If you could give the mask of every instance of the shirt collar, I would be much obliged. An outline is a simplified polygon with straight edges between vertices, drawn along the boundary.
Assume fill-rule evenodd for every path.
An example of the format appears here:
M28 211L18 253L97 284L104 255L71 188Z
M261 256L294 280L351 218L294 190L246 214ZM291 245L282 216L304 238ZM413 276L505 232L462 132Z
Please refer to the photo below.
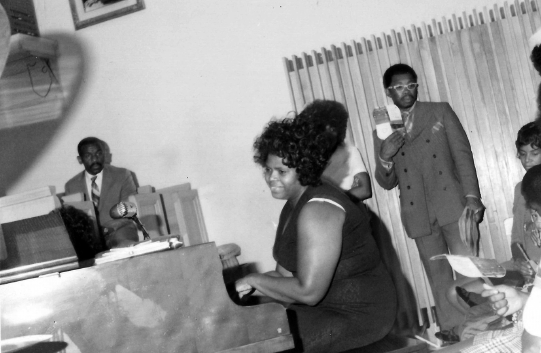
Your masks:
M98 183L98 185L101 185L101 181L103 178L103 168L102 171L95 175L92 175L85 170L85 179L90 182L91 182L93 177L96 176L96 183Z
M413 105L409 108L404 110L401 110L401 113L406 113L410 114L414 109L418 101L415 101Z

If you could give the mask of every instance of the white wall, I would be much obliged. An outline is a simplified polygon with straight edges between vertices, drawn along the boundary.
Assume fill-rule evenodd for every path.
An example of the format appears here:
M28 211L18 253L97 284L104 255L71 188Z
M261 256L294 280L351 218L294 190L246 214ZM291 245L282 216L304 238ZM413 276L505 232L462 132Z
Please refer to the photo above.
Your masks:
M73 36L85 47L87 69L81 92L60 131L37 160L6 193L11 194L42 185L56 185L58 192L62 191L65 181L82 169L76 162L76 144L82 137L94 135L108 142L113 153L113 164L131 169L136 173L140 184L163 187L188 181L199 191L209 237L218 243L236 242L243 249L242 262L257 262L261 271L274 268L271 252L277 219L283 202L272 199L257 167L252 161L251 146L255 137L273 115L282 115L291 109L282 61L283 57L364 37L452 15L493 6L494 0L418 0L411 2L391 0L324 0L274 1L146 0L145 10L74 32L68 0L34 0L42 36L61 33Z

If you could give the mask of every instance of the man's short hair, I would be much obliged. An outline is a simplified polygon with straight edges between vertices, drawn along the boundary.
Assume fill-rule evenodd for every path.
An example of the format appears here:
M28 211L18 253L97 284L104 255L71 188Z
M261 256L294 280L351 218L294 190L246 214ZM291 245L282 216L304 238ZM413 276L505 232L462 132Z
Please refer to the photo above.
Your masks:
M529 169L525 175L522 181L521 191L523 196L527 203L532 203L541 204L541 165L536 165Z
M517 139L515 143L517 150L524 146L528 146L531 145L532 147L541 148L541 127L539 122L531 122L523 126L522 126L517 135Z
M411 74L411 75L415 82L417 82L417 75L413 68L408 65L400 63L398 64L393 65L386 70L383 76L383 82L384 88L388 88L390 85L392 81L393 76L403 74Z
M86 137L80 141L77 147L78 155L82 157L81 155L82 153L82 149L84 146L91 145L96 145L101 148L102 148L102 141L99 139L95 137Z

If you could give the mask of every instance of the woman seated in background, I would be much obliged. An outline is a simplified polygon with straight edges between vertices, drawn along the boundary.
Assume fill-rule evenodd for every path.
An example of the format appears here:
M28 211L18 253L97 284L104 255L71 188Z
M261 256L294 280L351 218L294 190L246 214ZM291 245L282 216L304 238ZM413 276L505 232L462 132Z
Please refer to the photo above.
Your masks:
M329 162L322 174L322 180L337 186L346 192L346 193L354 203L368 199L372 197L372 192L370 178L360 152L355 146L345 141L349 117L349 115L343 104L330 100L315 100L306 106L302 111L295 119L300 120L305 120L307 128L321 133L326 131L336 135L337 143Z
M255 289L264 295L287 304L290 327L295 339L296 350L307 352L338 352L370 344L384 337L390 330L395 320L397 299L394 285L381 260L376 243L372 235L367 211L356 206L338 187L322 183L321 176L337 142L335 134L314 132L307 128L303 120L288 120L271 122L254 144L255 153L254 160L264 168L264 177L274 198L287 201L280 215L273 252L274 257L277 262L276 270L262 274L251 274L237 281L236 288L240 296Z

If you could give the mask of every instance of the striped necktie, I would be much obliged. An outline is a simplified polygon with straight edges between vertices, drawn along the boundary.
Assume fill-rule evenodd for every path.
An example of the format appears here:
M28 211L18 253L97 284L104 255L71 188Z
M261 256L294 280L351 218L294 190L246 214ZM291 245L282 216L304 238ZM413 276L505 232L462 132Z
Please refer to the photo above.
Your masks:
M403 122L404 122L405 129L408 134L411 132L413 124L413 115L411 111L402 111L401 113Z
M92 190L91 194L93 203L94 203L95 207L98 207L99 202L100 198L100 192L98 187L96 183L96 180L97 176L93 176L91 179L91 186Z

